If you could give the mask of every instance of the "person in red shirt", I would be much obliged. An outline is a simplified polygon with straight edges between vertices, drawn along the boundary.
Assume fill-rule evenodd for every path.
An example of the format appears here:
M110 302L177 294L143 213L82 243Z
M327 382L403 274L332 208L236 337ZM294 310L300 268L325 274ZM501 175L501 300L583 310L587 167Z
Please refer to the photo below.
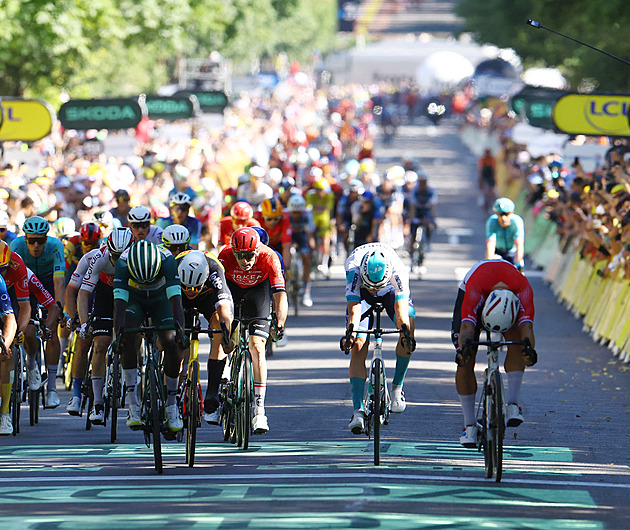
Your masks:
M464 415L464 432L459 442L466 447L477 447L477 429L474 409L477 383L474 371L476 348L469 342L478 340L482 328L502 334L507 341L528 340L531 346L509 345L504 366L508 381L506 397L507 407L506 414L507 426L516 427L523 422L522 411L518 405L518 397L525 368L536 363L535 340L533 328L534 310L533 291L527 279L509 262L502 260L484 260L476 263L468 272L461 283L453 314L451 336L456 349L456 362L458 366L456 373L456 385Z
M263 200L261 206L261 210L254 213L254 217L267 232L269 236L269 241L268 246L272 248L281 254L285 265L285 270L289 272L291 265L291 257L290 252L292 241L292 232L290 219L288 213L284 212L281 202L275 198Z
M230 244L231 238L235 230L242 227L260 226L259 221L253 218L254 213L251 205L245 201L238 201L231 206L230 215L223 217L220 221L220 230L218 246L220 250L224 246Z
M252 421L252 428L255 434L264 434L269 430L267 418L265 414L264 405L266 392L267 370L265 354L265 346L270 334L269 309L270 293L273 301L273 310L277 318L277 325L271 332L273 339L280 340L284 334L284 328L288 312L288 301L285 288L285 283L279 258L275 251L261 243L257 231L250 227L244 227L236 230L232 236L230 245L223 248L218 256L225 269L225 276L235 304L240 306L242 316L254 318L250 325L249 347L252 358L254 378L254 415Z

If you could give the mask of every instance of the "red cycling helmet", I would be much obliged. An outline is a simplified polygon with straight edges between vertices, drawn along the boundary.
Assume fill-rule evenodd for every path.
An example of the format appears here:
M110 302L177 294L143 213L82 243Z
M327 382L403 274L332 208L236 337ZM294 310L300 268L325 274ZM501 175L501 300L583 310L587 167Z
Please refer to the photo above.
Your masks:
M234 252L242 252L255 251L260 243L260 238L257 231L250 227L242 227L233 232L231 240L231 245Z
M249 203L242 201L237 201L232 207L230 212L231 216L234 220L242 221L246 221L250 220L253 216L253 211L252 207Z
M80 232L80 236L81 240L87 243L96 243L102 238L100 226L96 223L92 222L86 222L81 225Z

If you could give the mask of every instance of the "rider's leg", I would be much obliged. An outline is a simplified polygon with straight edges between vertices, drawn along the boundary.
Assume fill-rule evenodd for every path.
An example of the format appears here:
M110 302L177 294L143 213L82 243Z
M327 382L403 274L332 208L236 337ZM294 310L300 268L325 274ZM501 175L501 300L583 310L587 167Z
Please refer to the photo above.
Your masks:
M106 360L107 350L111 340L111 336L105 335L94 336L94 349L92 361L92 384L94 395L94 400L95 404L104 404L103 392L106 370Z
M365 336L358 335L351 351L351 356L349 368L349 375L351 387L353 406L353 410L363 409L363 399L365 383L367 376L366 362L369 344Z
M212 337L211 347L207 365L208 379L206 397L204 401L204 412L208 413L212 413L218 408L219 402L218 395L220 383L227 360L227 356L223 349L221 342L222 338L222 333L214 333ZM212 329L219 329L220 323L218 312L215 311L209 320L209 324Z
M177 392L179 384L179 376L181 368L182 356L175 340L175 331L171 330L165 330L158 333L164 353L164 370L167 393L167 407L176 404Z

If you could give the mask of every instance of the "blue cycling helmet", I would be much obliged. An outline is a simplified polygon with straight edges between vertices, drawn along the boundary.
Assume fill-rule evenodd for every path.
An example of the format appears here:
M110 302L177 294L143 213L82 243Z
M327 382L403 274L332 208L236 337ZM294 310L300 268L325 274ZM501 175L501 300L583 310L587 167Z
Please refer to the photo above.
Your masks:
M505 213L505 214L514 212L515 206L513 201L508 198L500 198L495 201L493 208L494 212L498 214Z
M363 192L361 196L361 199L366 201L370 201L374 199L374 195L371 191L367 190Z
M23 231L27 234L47 235L49 231L49 225L47 221L43 217L39 216L32 216L25 220L23 227Z
M392 276L393 268L391 262L381 250L373 250L365 254L362 259L360 267L360 275L364 286L368 289L372 289L379 290L388 284Z
M259 226L253 226L255 227L251 227L258 233L260 238L260 242L264 245L268 245L269 241L269 236L266 230L263 228Z

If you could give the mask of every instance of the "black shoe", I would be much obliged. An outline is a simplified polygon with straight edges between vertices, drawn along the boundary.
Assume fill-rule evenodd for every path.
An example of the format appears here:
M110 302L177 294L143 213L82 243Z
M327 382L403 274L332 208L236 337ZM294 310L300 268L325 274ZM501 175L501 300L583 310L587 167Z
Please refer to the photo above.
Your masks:
M207 394L204 403L204 412L210 414L214 412L218 409L219 403L218 395L214 394Z

